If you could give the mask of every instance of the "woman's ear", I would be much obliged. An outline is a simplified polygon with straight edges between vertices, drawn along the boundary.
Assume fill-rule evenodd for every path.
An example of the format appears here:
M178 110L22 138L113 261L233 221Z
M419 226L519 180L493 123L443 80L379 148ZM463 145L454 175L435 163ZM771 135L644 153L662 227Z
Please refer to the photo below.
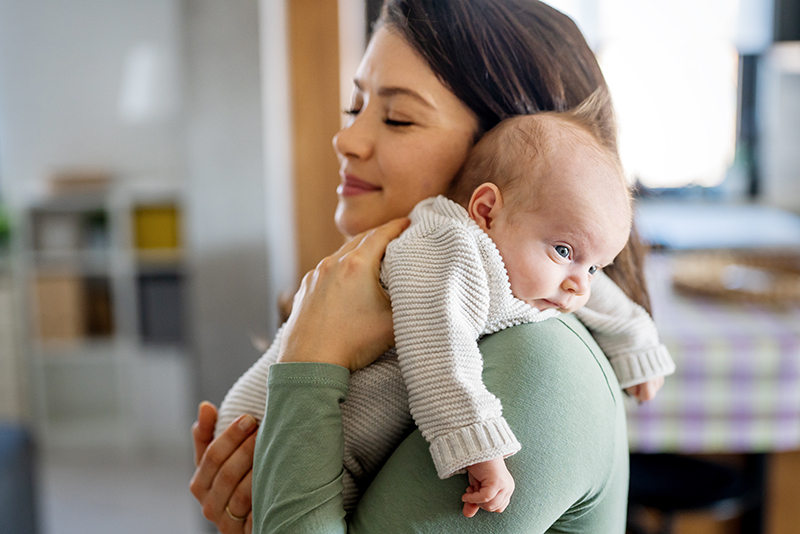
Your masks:
M482 230L486 231L492 228L496 218L503 207L503 200L502 195L498 187L493 183L488 182L480 185L474 190L467 207L469 215L478 225Z

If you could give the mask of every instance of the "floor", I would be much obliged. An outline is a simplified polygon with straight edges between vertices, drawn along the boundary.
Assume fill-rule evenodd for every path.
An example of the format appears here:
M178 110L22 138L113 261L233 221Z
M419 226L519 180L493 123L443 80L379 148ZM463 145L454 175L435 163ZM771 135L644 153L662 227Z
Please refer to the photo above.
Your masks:
M188 490L188 483L192 472L191 455L171 452L130 457L111 454L96 454L91 457L49 453L42 456L38 470L40 494L38 503L40 512L39 530L40 534L152 534L207 534L214 531L201 515L198 505Z

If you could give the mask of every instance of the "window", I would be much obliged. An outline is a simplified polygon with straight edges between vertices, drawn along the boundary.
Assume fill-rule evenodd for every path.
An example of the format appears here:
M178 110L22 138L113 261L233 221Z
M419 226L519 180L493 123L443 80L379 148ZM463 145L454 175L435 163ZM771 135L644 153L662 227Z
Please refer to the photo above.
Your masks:
M771 32L769 2L761 0L555 0L548 3L573 17L594 49L609 85L618 115L620 155L628 176L649 188L672 188L693 185L712 187L721 184L730 170L735 157L739 55L768 45Z

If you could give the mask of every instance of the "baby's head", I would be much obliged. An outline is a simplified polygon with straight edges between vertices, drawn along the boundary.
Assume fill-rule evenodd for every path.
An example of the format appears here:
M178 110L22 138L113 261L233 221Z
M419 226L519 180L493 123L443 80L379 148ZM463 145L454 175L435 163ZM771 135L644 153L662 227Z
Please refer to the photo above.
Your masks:
M505 263L513 295L538 309L555 308L569 313L583 306L589 298L589 283L594 273L612 262L627 242L631 225L631 199L629 189L615 152L602 144L593 126L592 113L601 105L594 96L575 111L539 113L507 119L487 133L475 146L449 193L450 198L464 206L472 218L494 241Z

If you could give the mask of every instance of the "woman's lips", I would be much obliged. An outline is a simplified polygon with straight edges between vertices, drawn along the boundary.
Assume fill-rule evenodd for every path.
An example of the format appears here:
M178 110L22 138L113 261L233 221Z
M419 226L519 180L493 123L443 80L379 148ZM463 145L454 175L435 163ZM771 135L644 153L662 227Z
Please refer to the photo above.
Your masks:
M337 191L338 194L345 197L360 195L381 190L381 188L375 185L350 175L344 175L342 178L342 183L338 186Z

